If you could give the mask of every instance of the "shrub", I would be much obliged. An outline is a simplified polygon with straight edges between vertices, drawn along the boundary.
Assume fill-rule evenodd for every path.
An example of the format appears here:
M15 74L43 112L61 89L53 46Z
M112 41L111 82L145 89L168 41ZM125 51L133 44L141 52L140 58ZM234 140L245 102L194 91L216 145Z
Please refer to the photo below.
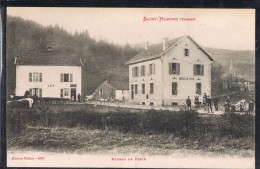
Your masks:
M215 115L211 116L201 116L195 111L173 111L151 110L144 111L142 110L136 110L136 112L130 109L112 108L103 108L90 106L78 107L74 105L57 105L50 107L44 104L41 106L37 106L29 110L25 109L8 109L7 115L8 129L11 135L19 134L26 125L33 126L60 127L74 128L75 127L81 127L89 129L110 130L116 130L124 132L128 132L144 134L163 133L172 134L186 138L191 138L195 141L201 142L208 145L217 138L228 137L237 138L254 137L254 115L241 115L233 113L225 114L218 116Z

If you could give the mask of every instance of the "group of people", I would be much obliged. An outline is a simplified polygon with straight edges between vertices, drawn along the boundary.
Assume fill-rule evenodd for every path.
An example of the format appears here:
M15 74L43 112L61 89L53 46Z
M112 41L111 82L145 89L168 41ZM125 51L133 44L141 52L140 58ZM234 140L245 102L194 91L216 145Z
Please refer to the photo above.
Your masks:
M241 112L245 112L247 108L247 112L250 114L252 114L254 111L254 101L252 100L248 103L242 101L238 102L238 104L237 105L233 104L230 103L230 98L228 97L225 102L224 106L225 110L225 112L234 112L238 111Z
M205 112L208 111L208 113L213 113L212 104L214 104L215 110L216 111L220 110L219 109L219 99L215 94L212 99L209 94L208 96L205 92L203 96L202 105L204 106L204 110ZM230 97L228 97L226 98L224 106L225 112L235 112L237 109L236 105L232 104L231 105ZM194 103L196 108L200 108L201 104L201 102L199 102L199 96L197 93L195 96ZM248 113L253 113L254 109L254 104L253 100L251 100L248 105ZM240 101L239 110L240 112L244 112L245 110L245 103L241 102ZM189 95L188 98L186 100L186 104L188 109L191 109L191 100Z
M202 104L204 105L204 111L208 110L209 113L213 113L212 106L212 102L213 102L215 107L215 111L218 111L218 107L219 101L218 97L215 94L213 98L212 99L209 94L208 96L205 92L203 96L203 100ZM201 103L200 101L199 103L199 96L197 93L195 96L194 103L196 107L200 107ZM191 100L189 95L188 98L186 100L186 104L188 109L191 109Z

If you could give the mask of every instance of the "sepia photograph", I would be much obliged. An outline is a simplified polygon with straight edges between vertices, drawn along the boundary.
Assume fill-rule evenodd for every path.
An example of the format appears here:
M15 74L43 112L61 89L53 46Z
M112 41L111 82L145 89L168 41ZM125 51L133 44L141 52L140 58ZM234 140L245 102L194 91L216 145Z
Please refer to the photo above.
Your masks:
M6 24L6 121L7 167L56 167L143 168L255 168L255 9L160 8L110 8L34 7L7 7Z

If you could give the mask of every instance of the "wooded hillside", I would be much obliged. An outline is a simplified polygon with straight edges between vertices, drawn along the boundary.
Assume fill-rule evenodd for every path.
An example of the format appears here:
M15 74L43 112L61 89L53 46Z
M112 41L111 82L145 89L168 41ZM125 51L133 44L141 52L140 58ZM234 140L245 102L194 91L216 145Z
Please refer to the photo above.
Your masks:
M125 64L125 62L134 56L142 50L143 50L142 46L135 46L127 44L122 46L104 41L98 41L90 37L87 30L83 32L73 34L69 33L63 28L58 25L45 27L33 21L25 20L21 18L8 16L7 19L6 29L7 33L6 41L7 65L7 94L14 94L15 84L15 69L14 61L15 57L18 57L31 50L39 51L46 50L48 46L52 46L56 50L60 50L72 53L76 60L81 58L84 63L84 68L82 74L82 94L87 95L91 94L104 80L128 80L128 68ZM242 51L221 49L209 48L205 49L211 54L215 61L221 63L225 71L227 71L230 63L230 57L233 57L234 66L238 74L253 80L254 76L255 64L254 59L255 55L254 51ZM65 59L66 56L58 56L60 60Z

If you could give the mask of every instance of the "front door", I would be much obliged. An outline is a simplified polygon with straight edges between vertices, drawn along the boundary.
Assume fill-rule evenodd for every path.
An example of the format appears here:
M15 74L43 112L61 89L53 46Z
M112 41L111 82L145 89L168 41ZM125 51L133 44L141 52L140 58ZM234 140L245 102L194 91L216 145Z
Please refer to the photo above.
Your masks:
M76 88L71 88L71 101L76 101Z

